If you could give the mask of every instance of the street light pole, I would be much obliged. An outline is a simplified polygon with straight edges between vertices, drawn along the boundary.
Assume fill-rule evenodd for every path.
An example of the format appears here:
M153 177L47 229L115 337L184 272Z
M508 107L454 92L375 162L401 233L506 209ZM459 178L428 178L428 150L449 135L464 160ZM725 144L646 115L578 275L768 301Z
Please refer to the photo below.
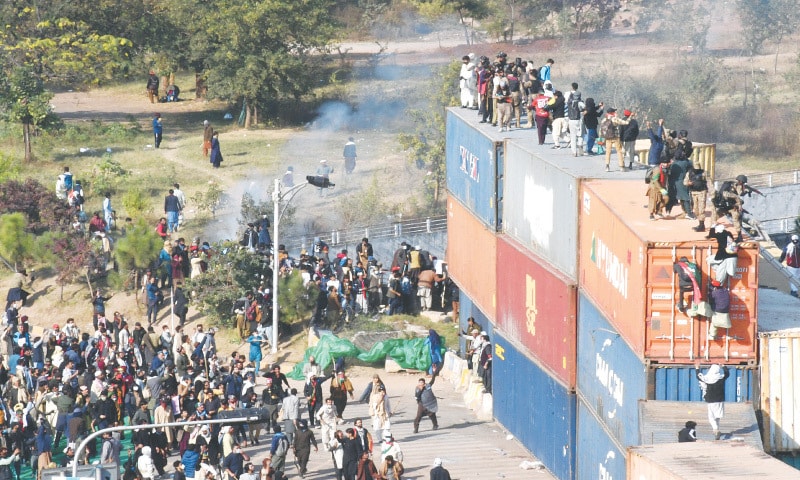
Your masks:
M289 204L297 192L308 185L312 185L318 188L332 188L336 185L331 183L327 177L316 176L306 176L307 182L295 185L290 188L285 192L281 191L282 184L281 179L277 178L274 181L274 186L272 194L273 206L273 223L274 229L272 238L273 242L272 288L272 328L271 351L273 354L277 353L279 316L278 307L279 257L279 238L280 220Z
M279 321L278 302L279 261L279 251L278 253L279 238L280 208L282 199L281 190L281 180L277 178L274 181L274 187L272 196L274 211L273 223L274 229L273 238L272 291L272 327L271 351L273 354L277 353L278 337L278 325Z

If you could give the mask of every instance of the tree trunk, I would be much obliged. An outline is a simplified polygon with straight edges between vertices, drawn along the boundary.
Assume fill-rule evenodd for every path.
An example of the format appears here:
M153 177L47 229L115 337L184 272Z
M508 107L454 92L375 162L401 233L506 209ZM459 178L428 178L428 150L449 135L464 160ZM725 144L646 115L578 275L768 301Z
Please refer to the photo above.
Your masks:
M197 70L195 73L195 82L196 96L195 94L196 99L205 98L207 93L207 86L203 77L201 71Z
M777 42L776 48L776 52L774 60L774 73L777 74L777 70L779 53L780 43L781 43L780 38Z
M252 121L252 107L250 103L245 100L245 106L244 104L245 112L245 116L244 123L243 127L246 129L250 128Z
M24 122L23 125L24 154L25 162L31 162L33 159L31 144L31 130L32 126L29 122Z
M253 107L253 125L257 125L259 124L258 113L258 108L257 104L254 104Z

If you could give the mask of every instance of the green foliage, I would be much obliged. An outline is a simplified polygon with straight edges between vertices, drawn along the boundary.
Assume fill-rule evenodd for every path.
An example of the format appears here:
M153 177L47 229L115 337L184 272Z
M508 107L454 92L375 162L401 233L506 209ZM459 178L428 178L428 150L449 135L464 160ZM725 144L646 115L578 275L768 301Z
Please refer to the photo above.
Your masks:
M673 68L669 69L675 83L675 91L682 91L686 93L684 97L691 106L700 106L711 101L716 94L721 81L731 74L720 59L701 54L682 57L679 70Z
M193 301L197 304L199 310L216 322L228 325L232 323L231 309L235 301L247 292L256 289L261 282L268 282L271 277L271 271L267 266L262 257L248 252L234 243L229 242L219 246L216 254L209 259L207 271L198 277L187 281L186 290L192 292Z
M214 218L217 209L221 206L224 193L220 185L210 180L205 191L198 191L191 198L192 202L197 208L199 214L208 213Z
M460 61L454 60L449 65L438 68L431 73L430 87L422 90L432 92L428 98L428 106L421 110L410 110L405 113L415 120L416 130L412 133L403 133L399 135L398 140L402 148L410 153L409 161L423 165L428 171L425 181L426 194L429 200L430 206L435 210L439 204L446 181L446 162L445 158L446 128L445 107L458 105L458 86L457 81L460 69Z
M141 218L132 228L128 228L125 235L116 241L113 254L116 263L121 271L139 270L143 270L150 266L158 257L159 252L163 246L163 240L155 233L154 229L150 226Z
M14 162L11 157L0 152L0 183L13 179L17 178L20 173L20 166L18 162Z
M15 265L22 262L30 256L33 250L33 236L26 232L27 222L23 213L12 213L8 214L0 215L0 255L14 263Z
M308 286L303 286L303 279L299 269L295 269L290 275L279 277L278 299L280 320L291 323L298 320L302 320L309 317L314 307L317 296L317 288L315 282L309 282Z
M132 218L143 218L153 210L153 206L149 196L146 195L144 191L139 188L130 188L123 194L122 203L125 213Z
M102 195L106 192L115 193L119 185L124 182L129 175L129 171L125 170L119 162L114 160L111 152L106 151L93 168L93 180L90 194L97 195Z
M337 224L340 228L345 229L360 226L383 223L388 215L392 214L396 208L391 208L384 200L385 194L375 175L372 180L367 189L340 197L336 200L336 211L340 220Z

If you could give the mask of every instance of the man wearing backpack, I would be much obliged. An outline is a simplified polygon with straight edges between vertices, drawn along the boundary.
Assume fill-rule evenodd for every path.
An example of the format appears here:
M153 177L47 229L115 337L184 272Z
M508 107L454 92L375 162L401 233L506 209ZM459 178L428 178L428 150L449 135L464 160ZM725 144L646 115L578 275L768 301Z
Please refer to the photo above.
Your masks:
M516 119L516 128L521 128L521 123L522 89L521 80L514 68L508 67L506 76L508 83L508 89L510 93L512 112L512 119Z
M273 436L270 452L271 456L271 464L276 472L284 472L286 456L289 450L289 442L285 434L281 430L279 424L274 426L275 433Z
M620 141L623 146L623 157L627 158L628 169L632 169L632 165L635 155L635 146L636 140L640 132L638 121L636 119L636 113L631 111L632 110L625 109L623 113L625 118L629 123L620 129Z
M581 93L577 91L578 87L578 83L572 83L572 90L566 94L566 98L568 121L568 126L570 137L570 148L574 157L582 156L583 152L578 143L578 139L581 138L582 128L582 112L585 107L581 97Z
M625 171L629 171L624 163L623 150L620 139L619 132L619 126L628 125L628 120L618 117L616 108L609 108L605 118L601 121L600 128L600 134L605 140L605 171L610 172L610 165L611 151L612 147L616 149L620 170Z
M684 185L688 187L691 197L692 206L694 215L698 221L698 225L692 229L697 232L705 232L705 209L708 191L708 182L704 170L699 162L695 162L692 167L686 174L683 181Z

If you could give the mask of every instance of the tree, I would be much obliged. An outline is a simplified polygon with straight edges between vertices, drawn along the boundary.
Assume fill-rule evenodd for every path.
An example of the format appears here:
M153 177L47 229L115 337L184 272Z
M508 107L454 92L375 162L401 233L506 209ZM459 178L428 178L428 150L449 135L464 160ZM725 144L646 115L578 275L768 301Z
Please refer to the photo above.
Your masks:
M40 6L31 6L26 2L5 2L0 9L0 23L6 27L0 34L0 57L2 61L0 89L0 109L7 120L22 124L26 163L32 160L31 136L35 127L45 128L57 123L49 104L52 95L44 89L45 82L52 81L64 86L78 86L95 85L112 78L129 64L132 43L128 40L92 30L86 23L63 17L60 8L66 5L58 1L40 2Z
M614 0L564 0L563 5L565 11L561 13L567 14L570 23L577 34L578 38L591 31L605 31L610 28L611 22L616 14L618 7L618 2Z
M347 229L358 226L363 226L382 223L386 221L386 215L390 213L391 209L385 200L385 194L375 175L372 180L368 188L356 193L352 193L337 199L336 204L336 211L339 217L338 228Z
M243 3L237 0L216 0L216 14L205 19L204 33L209 39L206 76L209 86L209 96L242 104L246 115L243 126L249 127L257 110L257 106L268 99L283 98L298 99L318 84L317 76L308 73L315 71L315 64L322 60L319 52L324 52L336 33L336 26L330 12L334 4L332 0L307 0L300 2L280 2L269 0L260 0Z
M120 270L129 274L133 275L133 287L138 297L139 272L149 267L158 258L159 252L163 246L163 241L144 220L140 219L133 227L127 230L126 235L117 240L114 251L114 258Z
M63 292L64 286L85 275L92 252L92 245L85 237L61 232L49 232L38 238L36 244L36 254L37 258L53 266L56 273L56 281L60 288L60 300L63 300Z
M398 140L403 149L410 153L410 161L417 163L427 169L428 173L425 178L425 186L430 199L430 204L434 209L438 207L446 180L446 162L445 158L446 136L446 107L458 105L458 89L456 80L460 70L460 62L455 60L447 66L437 68L431 74L430 87L422 90L433 92L428 98L429 104L424 108L419 110L415 109L406 112L408 116L415 119L416 132L399 134Z
M197 304L200 311L218 322L230 325L233 319L231 313L234 302L248 291L254 291L262 281L269 285L271 278L271 270L268 266L264 257L248 252L237 244L229 242L218 246L216 252L208 261L208 270L198 277L187 281L186 290L192 292L192 298Z
M438 17L446 13L457 13L460 23L464 27L465 40L468 45L474 43L467 21L467 17L476 20L481 20L487 17L490 12L487 2L480 0L412 0L423 15L430 17Z
M10 180L0 184L0 214L21 212L25 218L27 231L34 233L41 233L49 229L56 230L65 230L69 227L72 211L64 202L57 199L54 194L43 185L34 179L29 178L22 182Z
M6 259L13 263L16 271L17 265L29 257L33 249L33 236L27 232L27 223L22 213L11 213L9 214L0 215L0 254Z
M777 74L777 65L780 47L782 40L796 31L800 14L797 8L797 2L793 0L737 0L737 9L743 26L742 34L745 47L751 57L760 52L765 42L770 41L775 42L775 51L774 70Z

